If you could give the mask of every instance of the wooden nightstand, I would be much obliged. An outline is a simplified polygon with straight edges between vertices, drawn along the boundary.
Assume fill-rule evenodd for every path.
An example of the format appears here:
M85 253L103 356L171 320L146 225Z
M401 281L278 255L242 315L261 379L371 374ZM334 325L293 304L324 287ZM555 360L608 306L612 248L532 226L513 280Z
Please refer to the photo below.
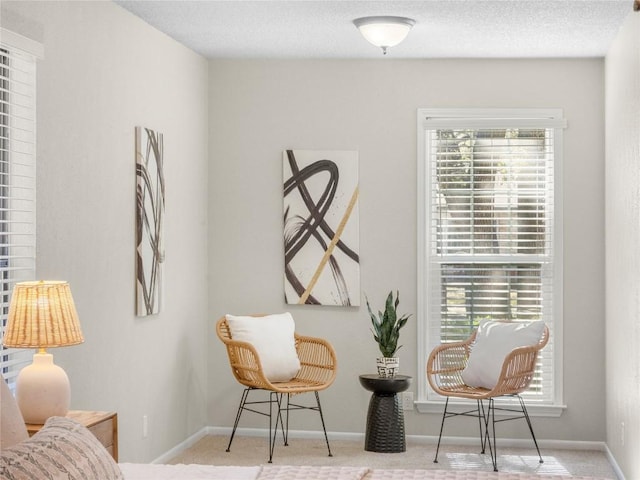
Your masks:
M66 416L80 423L91 431L117 462L118 456L117 413L111 412L85 411L69 411ZM35 424L26 424L27 430L30 436L32 436L41 429L43 425Z

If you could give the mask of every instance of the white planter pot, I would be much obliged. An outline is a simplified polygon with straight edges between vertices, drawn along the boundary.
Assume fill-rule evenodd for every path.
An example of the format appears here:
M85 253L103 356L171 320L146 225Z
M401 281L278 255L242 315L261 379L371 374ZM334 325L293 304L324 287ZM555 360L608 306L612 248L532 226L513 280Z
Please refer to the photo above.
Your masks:
M399 357L377 357L377 368L379 377L384 378L391 378L395 376L398 372L399 366Z

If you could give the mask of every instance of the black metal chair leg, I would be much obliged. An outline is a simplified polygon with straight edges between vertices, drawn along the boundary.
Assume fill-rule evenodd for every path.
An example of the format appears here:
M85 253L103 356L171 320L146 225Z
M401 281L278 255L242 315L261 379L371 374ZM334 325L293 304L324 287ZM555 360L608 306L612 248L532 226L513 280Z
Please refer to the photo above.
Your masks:
M437 445L435 457L433 461L433 463L438 463L438 456L444 424L447 413L447 409L449 400L449 397L446 397L445 405L443 414L442 418L440 431Z
M520 395L517 395L525 418L528 426L535 446L539 457L539 463L545 463L541 455L535 435L532 426L524 401Z
M282 394L275 392L270 392L269 409L269 458L268 463L272 463L272 459L277 435L278 422L282 423L281 412L281 408ZM275 427L273 424L273 410L274 402L276 406Z
M226 452L230 452L230 448L235 435L236 430L243 411L250 388L245 388L242 394L240 403L238 408L236 417L230 438L226 451Z
M331 450L326 429L323 413L318 392L314 392L316 399L316 406L304 406L293 403L290 403L290 394L286 394L286 405L284 405L283 393L269 391L269 401L248 401L249 392L254 389L250 387L243 391L228 446L226 451L229 452L233 440L243 411L248 410L254 413L269 417L269 429L268 433L269 441L269 458L268 463L272 463L279 426L283 436L284 445L288 446L289 420L289 415L291 410L305 409L317 411L320 415L321 422L329 457L333 456ZM264 409L258 410L254 409L251 405L258 404L265 404L269 403L269 411L265 413ZM282 417L286 414L286 418Z
M479 425L480 436L481 450L480 454L485 454L486 446L486 433L483 433L483 419L485 422L485 430L486 428L486 420L484 408L484 404L482 400L477 400L478 417Z
M333 456L331 451L327 434L324 419L320 401L319 397L319 393L315 390L315 394L319 415L320 413L320 417L323 429L325 439L328 450L328 456L331 457Z
M496 442L495 415L495 407L493 398L489 398L489 403L487 419L487 437L489 440L489 446L494 472L498 472L497 463L497 446ZM491 422L493 441L493 449L492 447L488 429L489 421L489 417L491 417Z
M283 422L283 432L284 446L288 446L288 441L289 421L289 417L290 409L289 411L290 394L287 394L286 417L286 428Z
M484 454L486 453L486 446L489 446L490 455L493 463L493 449L490 438L490 431L489 427L490 415L490 410L485 410L484 403L483 399L478 401L479 407L479 416L484 422L484 434L482 434L482 427L481 430L481 437L482 449L481 453Z

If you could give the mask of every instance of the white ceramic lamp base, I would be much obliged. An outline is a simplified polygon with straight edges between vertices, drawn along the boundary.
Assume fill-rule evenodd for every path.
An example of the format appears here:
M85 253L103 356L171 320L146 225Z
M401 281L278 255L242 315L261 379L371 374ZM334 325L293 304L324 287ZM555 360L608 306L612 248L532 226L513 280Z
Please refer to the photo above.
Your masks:
M53 355L46 353L38 353L33 355L33 363L21 370L16 383L16 400L26 423L35 424L43 424L50 416L65 416L68 412L70 401L70 384L66 372L60 367L53 363Z

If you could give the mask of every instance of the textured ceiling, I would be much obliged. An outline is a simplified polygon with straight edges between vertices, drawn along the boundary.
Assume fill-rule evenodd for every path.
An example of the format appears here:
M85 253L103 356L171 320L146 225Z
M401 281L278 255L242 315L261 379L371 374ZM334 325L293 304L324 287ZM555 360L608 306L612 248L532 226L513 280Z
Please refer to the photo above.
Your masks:
M113 0L118 4L176 40L208 58L380 58L381 51L364 40L351 22L357 17L374 15L391 15L412 17L416 23L406 40L397 47L391 48L387 57L396 58L511 58L552 57L603 57L625 16L632 12L633 0L472 0L380 1L355 0L333 1L302 0L288 1L262 0L193 1L187 0Z

